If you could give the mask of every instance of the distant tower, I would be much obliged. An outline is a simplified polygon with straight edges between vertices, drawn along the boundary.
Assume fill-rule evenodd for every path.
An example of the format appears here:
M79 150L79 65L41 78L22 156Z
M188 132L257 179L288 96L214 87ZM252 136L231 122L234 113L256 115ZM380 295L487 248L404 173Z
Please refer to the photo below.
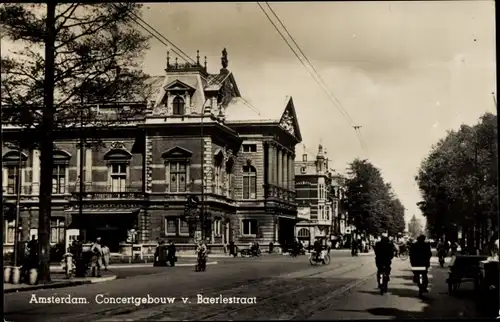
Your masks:
M319 144L317 157L316 158L316 166L318 174L325 172L325 158L323 150L323 146L320 144Z

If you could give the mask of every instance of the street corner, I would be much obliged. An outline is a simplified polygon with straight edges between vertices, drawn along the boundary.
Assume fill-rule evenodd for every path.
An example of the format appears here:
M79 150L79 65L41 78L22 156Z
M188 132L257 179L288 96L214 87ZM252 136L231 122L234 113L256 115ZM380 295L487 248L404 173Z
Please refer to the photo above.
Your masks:
M116 279L117 279L117 275L108 275L110 276L96 277L91 277L86 279L91 282L89 283L91 284L102 283L112 281Z

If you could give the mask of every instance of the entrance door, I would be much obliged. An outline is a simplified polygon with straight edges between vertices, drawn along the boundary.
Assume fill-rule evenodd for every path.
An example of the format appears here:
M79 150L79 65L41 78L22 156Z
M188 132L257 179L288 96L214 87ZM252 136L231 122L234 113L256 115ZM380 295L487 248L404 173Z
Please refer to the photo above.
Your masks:
M127 241L127 230L132 228L132 223L128 218L114 214L101 214L97 215L89 216L87 223L92 223L87 225L86 230L86 241L94 242L96 238L101 237L103 245L109 246L110 252L119 252L119 243Z
M293 221L282 218L280 218L279 221L278 232L278 236L280 245L288 245L292 244L295 240L294 231L295 228L293 224L292 226Z
M101 227L95 229L96 237L101 237L102 241L102 244L108 246L111 252L119 252L119 244L124 241L125 241L127 237L125 232L117 227L109 226Z

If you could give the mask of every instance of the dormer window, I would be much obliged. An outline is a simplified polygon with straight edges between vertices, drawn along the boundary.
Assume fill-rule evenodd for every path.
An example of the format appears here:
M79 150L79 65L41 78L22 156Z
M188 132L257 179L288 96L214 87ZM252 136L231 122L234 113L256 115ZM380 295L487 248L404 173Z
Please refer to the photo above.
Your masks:
M182 98L178 96L174 98L173 103L173 115L184 115L185 113L185 104L184 99L182 99Z

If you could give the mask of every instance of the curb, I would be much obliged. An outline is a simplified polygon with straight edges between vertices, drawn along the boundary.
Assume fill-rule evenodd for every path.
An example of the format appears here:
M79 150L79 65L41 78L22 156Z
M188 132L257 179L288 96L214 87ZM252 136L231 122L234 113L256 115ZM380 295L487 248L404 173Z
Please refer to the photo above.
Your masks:
M119 265L112 265L108 266L108 270L117 269L139 268L147 268L154 267L152 262L147 264L139 264ZM197 264L195 263L182 263L180 264L176 264L175 267L189 267L194 266ZM54 267L54 269L51 268L50 272L62 272L62 269L59 267ZM213 262L208 262L205 264L210 265L214 265L219 263L215 261Z
M76 281L71 281L57 282L52 284L48 284L34 285L26 287L20 288L4 289L4 293L15 293L20 292L37 290L44 289L55 289L68 287L84 285L89 284L94 284L106 282L114 280L118 277L114 275L112 276L104 277L97 279L92 280L92 279Z

